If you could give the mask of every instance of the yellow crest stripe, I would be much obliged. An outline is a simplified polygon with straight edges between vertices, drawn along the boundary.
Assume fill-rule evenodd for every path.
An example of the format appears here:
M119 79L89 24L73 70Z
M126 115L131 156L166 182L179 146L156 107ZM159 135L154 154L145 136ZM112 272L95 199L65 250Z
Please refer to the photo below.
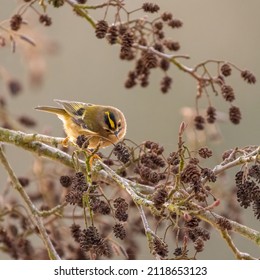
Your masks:
M104 113L107 115L109 123L112 129L115 129L115 122L111 119L110 114L110 113L111 112L107 111Z

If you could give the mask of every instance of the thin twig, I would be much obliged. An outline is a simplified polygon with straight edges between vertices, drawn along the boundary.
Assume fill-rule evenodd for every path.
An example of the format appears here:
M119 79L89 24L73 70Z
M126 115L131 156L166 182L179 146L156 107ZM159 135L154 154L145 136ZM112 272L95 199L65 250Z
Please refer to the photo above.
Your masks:
M83 9L82 7L78 6L76 2L72 0L65 0L67 4L68 3L72 8L73 6L73 8L78 15L83 17L84 18L90 23L93 28L97 27L95 22L92 18L88 13L88 12Z

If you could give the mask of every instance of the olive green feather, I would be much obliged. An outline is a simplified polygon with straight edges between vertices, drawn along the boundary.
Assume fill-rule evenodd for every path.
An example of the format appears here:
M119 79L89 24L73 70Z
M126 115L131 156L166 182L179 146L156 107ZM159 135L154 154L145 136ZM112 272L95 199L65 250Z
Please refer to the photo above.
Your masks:
M80 102L70 101L54 99L54 101L63 107L69 115L74 116L72 117L78 116L83 117L83 113L86 111L84 109L87 107L92 106L92 104Z

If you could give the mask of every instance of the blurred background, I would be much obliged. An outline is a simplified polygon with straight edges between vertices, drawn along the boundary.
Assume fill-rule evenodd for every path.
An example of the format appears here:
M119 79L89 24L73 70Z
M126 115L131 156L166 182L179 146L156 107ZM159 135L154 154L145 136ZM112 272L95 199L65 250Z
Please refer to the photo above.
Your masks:
M45 73L40 87L31 85L27 69L27 58L19 49L13 54L9 48L0 48L0 62L13 76L18 78L23 83L23 93L11 99L4 84L0 80L0 93L8 102L9 113L14 116L27 115L37 120L37 127L31 132L44 133L54 136L63 136L62 124L55 116L33 110L38 105L55 105L53 99L64 99L110 105L120 108L125 114L128 125L127 137L139 144L145 140L152 140L164 146L167 152L176 150L178 129L183 117L181 113L182 107L195 107L196 83L191 77L172 66L169 73L173 79L172 89L166 94L160 93L160 81L163 76L162 71L153 71L150 81L148 88L135 87L127 90L124 85L128 72L133 69L135 64L118 59L120 46L111 46L104 40L98 40L92 27L83 19L75 15L69 6L55 9L50 6L47 11L52 18L52 26L44 27L39 24L34 25L40 35L39 41L49 46L47 51L43 48L42 53L44 60L37 67L44 69ZM260 76L260 39L259 35L260 21L259 13L260 4L258 0L245 1L241 0L213 0L183 1L173 0L169 1L155 0L161 11L171 11L175 17L181 19L184 25L180 30L169 30L168 36L180 42L181 48L176 54L190 55L190 60L180 59L180 61L191 67L208 59L219 59L229 61L244 69L248 69L253 72L258 80ZM242 80L238 72L233 71L233 75L229 79L236 93L235 105L241 108L242 120L238 126L232 125L229 121L220 123L218 127L222 136L216 141L203 140L202 145L209 144L215 154L211 167L221 161L222 152L228 149L250 145L259 145L260 132L259 127L259 106L260 102L259 83L250 86ZM199 255L200 259L232 259L233 256L217 232L213 231L205 250ZM8 147L6 151L10 161L18 175L29 173L33 157L16 148ZM19 1L0 0L0 21L7 19L17 11ZM259 256L260 251L253 243L234 237L234 242L238 243L241 250ZM244 224L260 231L260 226L251 210L243 210L245 214L243 220ZM215 106L219 111L228 112L228 104L221 99L212 97ZM125 1L128 11L140 7L143 0ZM0 189L6 185L6 173L0 166ZM103 19L104 10L92 13L95 20ZM33 13L30 17L33 23L37 20L37 16ZM142 258L149 258L152 256L143 254Z

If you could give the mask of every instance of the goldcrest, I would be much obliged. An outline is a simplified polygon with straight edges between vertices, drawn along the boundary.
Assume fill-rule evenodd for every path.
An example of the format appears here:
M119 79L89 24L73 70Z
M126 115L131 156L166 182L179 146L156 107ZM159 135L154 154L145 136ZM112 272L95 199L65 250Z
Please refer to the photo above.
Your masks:
M54 101L62 107L37 106L35 109L55 114L62 120L65 132L67 135L67 139L75 143L79 135L84 135L89 140L88 148L93 149L100 147L106 147L119 141L125 136L127 127L124 115L120 110L114 107L110 106L95 105L93 104L80 102L54 99Z

